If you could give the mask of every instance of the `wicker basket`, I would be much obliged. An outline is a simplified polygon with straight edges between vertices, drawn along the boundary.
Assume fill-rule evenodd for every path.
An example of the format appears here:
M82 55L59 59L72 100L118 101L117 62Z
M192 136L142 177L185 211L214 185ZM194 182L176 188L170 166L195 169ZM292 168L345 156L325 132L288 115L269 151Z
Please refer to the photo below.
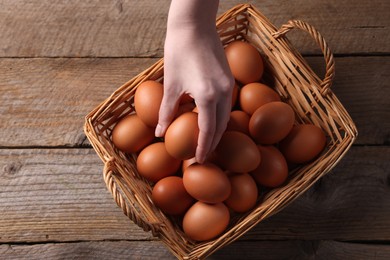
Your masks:
M120 87L107 99L86 116L85 132L95 150L105 165L103 172L104 180L115 201L127 216L146 231L150 231L163 242L177 258L190 259L200 259L208 256L220 248L236 240L261 221L282 209L312 186L316 181L327 173L340 161L357 137L357 130L351 118L330 88L334 74L334 63L332 54L322 36L311 26L301 21L290 21L278 30L256 9L247 3L234 7L219 17L217 21L218 32L224 45L234 40L245 40L256 46L265 58L266 68L264 79L271 84L285 101L295 110L297 123L313 123L322 128L328 136L327 148L316 161L294 169L289 174L288 182L282 187L273 189L265 193L254 209L247 213L233 217L227 230L218 238L205 242L196 242L189 240L180 228L180 223L162 213L151 201L151 185L138 175L135 165L136 154L125 154L117 150L111 142L111 132L116 123L125 116L134 112L133 99L138 85L145 80L163 80L163 63L162 59ZM326 72L324 80L320 79L310 68L300 54L292 46L284 35L293 28L300 29L309 33L322 50L325 58Z

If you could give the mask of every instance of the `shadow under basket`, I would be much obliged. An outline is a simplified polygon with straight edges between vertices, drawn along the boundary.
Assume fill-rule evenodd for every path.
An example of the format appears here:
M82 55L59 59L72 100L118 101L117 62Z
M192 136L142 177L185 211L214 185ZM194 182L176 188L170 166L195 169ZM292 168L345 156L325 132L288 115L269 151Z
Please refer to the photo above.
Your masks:
M131 220L146 231L150 231L163 242L176 257L183 259L201 259L207 257L220 248L236 240L261 221L281 210L311 187L314 183L331 170L341 160L357 137L357 130L350 116L330 88L334 74L334 63L333 56L323 38L316 29L304 22L295 20L287 23L277 30L256 8L248 4L242 4L234 7L220 16L216 23L221 40L224 46L235 40L247 41L256 47L263 56L266 68L263 79L278 92L284 102L288 103L295 110L297 123L309 123L319 126L327 135L327 147L316 160L291 170L287 182L281 187L268 190L259 199L255 208L244 214L232 216L229 226L225 232L216 238L206 242L196 242L189 239L182 231L180 221L165 215L154 205L151 199L152 186L139 175L136 168L136 154L125 154L116 149L111 140L111 133L117 122L128 114L134 113L134 93L141 82L148 80L163 81L163 63L162 59L120 87L106 100L87 115L84 130L90 142L105 165L103 172L104 180L116 203ZM322 81L307 64L298 51L297 52L284 35L292 29L300 29L307 32L321 48L325 58L326 72Z

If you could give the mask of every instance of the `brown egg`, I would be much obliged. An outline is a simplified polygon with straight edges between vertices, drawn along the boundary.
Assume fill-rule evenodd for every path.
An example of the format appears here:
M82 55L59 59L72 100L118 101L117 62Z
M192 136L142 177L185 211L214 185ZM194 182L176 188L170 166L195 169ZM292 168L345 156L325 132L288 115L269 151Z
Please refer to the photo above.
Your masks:
M197 163L196 158L194 157L186 160L184 160L182 162L182 172L184 172L187 167L193 164ZM215 154L211 152L211 153L208 154L204 162L205 163L211 163L216 165L217 164L215 156Z
M157 142L159 143L154 143L146 147L142 150L138 156L136 164L137 164L138 173L148 180L153 182L157 182L161 179L175 174L180 167L181 161L172 157L166 150L165 146L163 142Z
M187 93L183 94L180 98L180 102L178 103L183 104L190 103L194 102L194 99L188 94Z
M226 56L232 73L236 80L244 84L246 84L258 81L261 79L263 73L264 67L263 61L261 56L257 49L252 45L250 43L241 41L236 41L229 43L225 50Z
M283 184L286 180L288 176L288 166L286 161L284 157L280 151L274 146L270 145L266 146L258 145L258 148L262 157L262 160L260 164L254 171L250 172L257 184L267 187L275 188Z
M171 176L162 179L156 183L156 184L153 188L152 195L152 199L155 205L163 211L164 213L174 215L181 215L185 213L191 206L195 201L187 192L184 187L182 178L175 176Z
M183 182L186 189L189 194L196 199L203 202L210 203L216 203L221 202L227 199L230 194L231 190L231 186L229 180L227 176L221 169L214 165L209 163L203 164L193 164L187 167L183 174Z
M195 103L191 102L187 102L189 103L184 103L179 105L178 107L175 115L174 118L175 119L185 113L193 111L193 110L196 106L195 107Z
M136 112L140 119L147 125L151 127L156 127L158 122L159 111L161 103L163 96L163 86L161 83L151 80L147 80L140 84L137 88L134 98L134 104Z
M230 220L229 210L223 203L211 204L201 202L197 202L185 213L183 220L183 229L186 235L190 238L197 241L206 241L215 238L224 232L228 225Z
M183 114L174 120L168 128L165 135L165 142L166 148L169 154L174 157L181 160L189 159L195 156L199 132L198 121L198 117L197 113L192 112L188 112Z
M137 152L152 142L155 136L154 133L154 128L149 127L143 123L143 122L136 114L132 114L127 116L120 120L114 128L112 132L112 140L115 146L120 150L127 153L132 153Z
M249 135L249 124L250 116L246 113L240 110L235 110L230 113L230 118L227 125L226 131L236 131L241 132L247 135Z
M250 134L255 141L259 144L274 144L285 138L292 128L295 120L295 115L293 110L288 104L281 102L271 102L265 104L257 109L251 117L249 124L249 128Z
M226 170L239 173L245 173L254 170L260 163L261 159L260 154L258 150L256 145L250 137L240 132L234 131L228 131L223 134L220 142L215 150L215 155L217 159L219 165Z
M288 162L298 164L305 163L310 161L317 157L324 149L326 145L326 138L325 134L322 129L314 125L310 124L301 124L293 127L293 128L286 138L280 142L279 147L280 150L283 154Z
M239 98L240 105L242 110L251 115L255 112L257 108L267 103L275 101L281 101L279 94L274 90L268 86L264 84L260 83L251 83L242 87Z
M225 202L227 206L236 212L243 213L253 208L256 204L258 196L258 191L256 183L250 175L246 173L242 174L235 174L230 176L229 178L232 188L231 194Z

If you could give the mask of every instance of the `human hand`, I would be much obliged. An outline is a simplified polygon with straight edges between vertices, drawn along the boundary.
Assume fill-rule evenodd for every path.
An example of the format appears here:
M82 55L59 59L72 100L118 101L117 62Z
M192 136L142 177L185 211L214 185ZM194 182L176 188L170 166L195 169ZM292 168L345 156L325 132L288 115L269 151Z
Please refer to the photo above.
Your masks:
M234 84L234 79L230 71L223 47L215 27L215 18L211 24L210 21L198 20L193 23L189 22L183 22L178 26L172 25L168 27L165 44L164 63L164 94L159 113L159 121L156 131L156 136L162 137L166 130L174 118L181 96L187 93L193 97L197 106L198 112L198 121L199 131L198 144L196 152L196 159L199 163L203 163L209 152L213 151L220 140L222 135L225 130L229 119L231 108L232 91Z

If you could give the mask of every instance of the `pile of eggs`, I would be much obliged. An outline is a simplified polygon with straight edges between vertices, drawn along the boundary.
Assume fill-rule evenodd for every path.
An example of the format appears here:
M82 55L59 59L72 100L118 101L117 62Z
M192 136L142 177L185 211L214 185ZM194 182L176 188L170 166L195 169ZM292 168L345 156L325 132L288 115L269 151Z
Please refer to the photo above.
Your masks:
M126 153L138 153L136 164L138 173L152 184L152 201L163 213L180 218L184 233L190 238L197 241L207 241L219 235L228 227L232 213L244 213L254 208L258 201L262 189L279 187L285 184L288 177L289 165L303 164L312 161L322 152L326 145L326 134L317 126L310 124L296 124L294 110L286 103L281 101L279 94L269 86L261 83L264 67L262 56L254 46L249 43L241 41L233 41L224 49L232 73L236 80L232 98L232 110L227 128L215 150L210 155L204 164L198 164L194 159L199 133L197 112L194 101L188 96L183 96L179 105L188 109L179 109L178 114L167 130L163 139L156 139L154 133L158 120L159 109L163 95L163 84L149 80L139 84L134 97L134 105L136 113L131 114L120 120L114 128L112 134L112 141L117 148Z

